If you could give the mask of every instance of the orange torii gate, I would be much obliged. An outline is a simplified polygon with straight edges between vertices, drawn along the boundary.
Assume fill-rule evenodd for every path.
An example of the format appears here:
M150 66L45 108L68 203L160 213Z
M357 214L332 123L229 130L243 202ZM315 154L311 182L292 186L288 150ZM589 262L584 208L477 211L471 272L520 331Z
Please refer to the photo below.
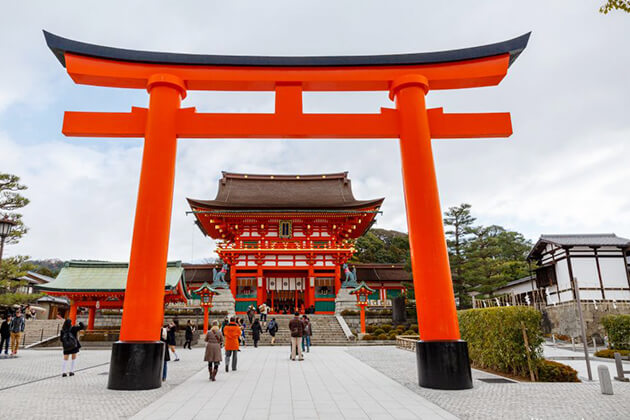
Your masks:
M399 138L420 339L416 345L420 386L444 389L463 389L472 387L467 345L460 338L430 138L508 137L512 133L510 113L444 114L441 108L426 110L425 95L431 90L471 88L496 85L504 78L510 65L526 47L529 34L504 42L465 49L428 53L370 56L303 57L271 57L177 54L119 49L77 42L44 32L47 44L76 83L109 87L146 89L150 95L149 109L132 107L131 113L65 112L63 133L68 136L91 137L144 137L145 141L120 339L113 347L108 387L112 389L152 389L160 386L163 350L159 337L163 317L164 285L172 204L177 138ZM179 108L188 90L241 91L275 91L275 114L198 113L194 108ZM302 91L386 91L396 104L396 109L382 108L379 114L303 114Z

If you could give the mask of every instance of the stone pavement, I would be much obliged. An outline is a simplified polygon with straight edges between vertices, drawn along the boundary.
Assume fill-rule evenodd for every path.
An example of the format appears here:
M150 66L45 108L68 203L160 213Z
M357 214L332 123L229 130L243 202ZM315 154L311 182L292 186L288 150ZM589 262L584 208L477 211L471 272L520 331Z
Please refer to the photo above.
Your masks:
M350 354L395 380L414 392L463 419L555 419L630 419L630 384L613 381L614 395L601 395L598 383L593 382L587 383L485 383L479 380L494 376L473 369L474 389L459 391L443 391L420 388L417 384L415 353L391 347L373 347L371 348L353 348L348 350Z
M49 419L113 419L128 418L184 381L203 367L203 348L193 348L193 350L177 350L182 360L169 363L168 379L162 388L148 391L131 392L107 390L108 370L111 350L83 350L79 353L76 376L61 378L62 349L30 350L19 350L19 358L0 358L0 419L8 418Z
M239 356L239 366L236 372L225 373L223 364L215 382L209 382L207 370L203 370L138 413L133 419L279 419L451 419L455 417L391 379L353 357L341 347L315 347L305 355L305 361L290 361L288 357L288 346L276 347L243 348Z

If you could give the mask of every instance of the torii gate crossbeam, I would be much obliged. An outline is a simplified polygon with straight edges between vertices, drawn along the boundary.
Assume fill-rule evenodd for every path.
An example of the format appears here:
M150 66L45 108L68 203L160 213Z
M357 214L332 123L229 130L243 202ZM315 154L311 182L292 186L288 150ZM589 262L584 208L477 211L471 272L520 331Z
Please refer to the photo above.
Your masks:
M112 389L149 389L161 386L163 348L158 336L163 319L163 293L170 228L177 138L399 138L420 340L417 344L419 382L422 387L445 389L464 389L472 387L467 345L460 338L430 138L508 137L512 132L509 113L445 114L441 108L426 110L425 97L429 90L470 88L497 85L505 76L510 65L526 47L529 34L504 42L472 48L428 53L370 56L310 57L265 57L176 54L119 49L77 42L44 32L47 44L76 83L109 87L147 89L151 99L148 109L133 107L130 113L65 112L63 133L69 136L90 137L144 137L145 141L120 339L113 347L108 387ZM274 91L276 95L275 114L256 114L197 113L194 108L179 108L188 90L247 91ZM386 91L395 103L395 109L384 108L375 114L303 114L301 93L305 91Z

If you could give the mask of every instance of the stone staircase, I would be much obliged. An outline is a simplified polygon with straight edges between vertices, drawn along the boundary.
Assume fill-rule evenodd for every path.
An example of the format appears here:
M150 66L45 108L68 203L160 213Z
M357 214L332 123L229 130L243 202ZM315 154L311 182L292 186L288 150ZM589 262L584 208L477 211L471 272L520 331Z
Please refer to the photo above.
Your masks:
M63 319L41 320L36 319L34 320L26 320L24 333L21 339L20 347L25 347L53 337L59 336L64 320Z
M311 344L314 346L321 345L336 346L345 346L351 344L346 337L346 336L334 315L315 315L308 315L312 325L313 334L311 338ZM279 329L276 335L276 345L289 345L290 341L290 333L288 325L290 320L293 319L293 315L275 315L268 315L267 323L273 316L278 324ZM246 344L253 347L253 341L250 327L246 315L244 315L247 324L246 335ZM271 337L265 330L265 326L258 345L270 345Z

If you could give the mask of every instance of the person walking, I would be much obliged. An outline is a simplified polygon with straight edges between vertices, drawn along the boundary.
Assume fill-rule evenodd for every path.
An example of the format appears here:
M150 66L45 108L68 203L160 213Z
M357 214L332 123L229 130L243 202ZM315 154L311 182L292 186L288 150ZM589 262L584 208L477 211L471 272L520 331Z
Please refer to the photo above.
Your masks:
M278 325L275 319L273 317L267 325L266 330L270 334L271 338L271 345L275 345L275 337L278 330Z
M249 320L250 325L253 324L253 320L256 312L253 305L250 305L247 311L247 316Z
M267 321L267 314L269 310L269 308L264 302L260 305L259 309L260 313L260 320L263 326L265 326Z
M241 330L241 336L239 339L241 343L241 345L246 346L246 335L245 337L246 325L244 319L240 318L238 318L237 323Z
M224 338L220 330L218 321L214 320L211 325L212 325L205 338L206 345L204 361L208 362L209 380L211 381L215 381L219 366L222 359L221 348L223 345Z
M20 340L25 328L25 320L22 314L21 310L17 309L15 317L11 321L9 325L10 332L11 352L11 357L17 356L19 345Z
M176 334L177 326L172 320L171 322L167 328L167 343L170 350L174 355L175 357L174 361L179 361L179 358L176 352Z
M8 354L8 351L10 340L11 333L10 330L11 315L7 315L5 319L2 323L0 327L0 353L2 353L2 349L4 346L4 350L5 358Z
M76 358L79 352L81 345L79 341L78 332L85 329L84 324L80 322L76 325L72 327L72 322L70 319L66 319L62 327L60 334L60 340L62 345L63 351L62 377L74 376ZM71 364L68 372L66 372L68 359L71 358Z
M301 341L304 331L304 323L300 320L298 312L294 312L294 317L289 323L289 327L291 338L291 360L295 361L297 352L299 361L304 360L302 352L299 341Z
M229 372L230 358L232 358L232 370L236 372L237 362L237 356L239 349L239 338L242 333L240 326L236 324L236 319L232 316L228 325L224 329L223 333L225 341L225 346L226 372Z
M304 330L301 343L302 351L310 352L311 341L312 331L312 325L307 315L303 315L302 320L304 326Z
M167 364L170 360L170 357L168 341L168 336L169 324L166 324L161 330L160 339L164 344L164 358L163 362L162 381L166 381L167 377Z
M253 322L251 328L252 332L252 336L254 344L254 346L256 349L259 341L260 341L260 337L263 332L263 330L261 324L260 325L259 319L255 318Z
M191 350L191 343L193 339L193 335L195 328L190 320L188 320L185 331L185 342L183 348L185 349L188 345L188 349Z
M221 327L221 331L223 335L224 329L229 323L229 317L227 316L226 315L223 321Z

